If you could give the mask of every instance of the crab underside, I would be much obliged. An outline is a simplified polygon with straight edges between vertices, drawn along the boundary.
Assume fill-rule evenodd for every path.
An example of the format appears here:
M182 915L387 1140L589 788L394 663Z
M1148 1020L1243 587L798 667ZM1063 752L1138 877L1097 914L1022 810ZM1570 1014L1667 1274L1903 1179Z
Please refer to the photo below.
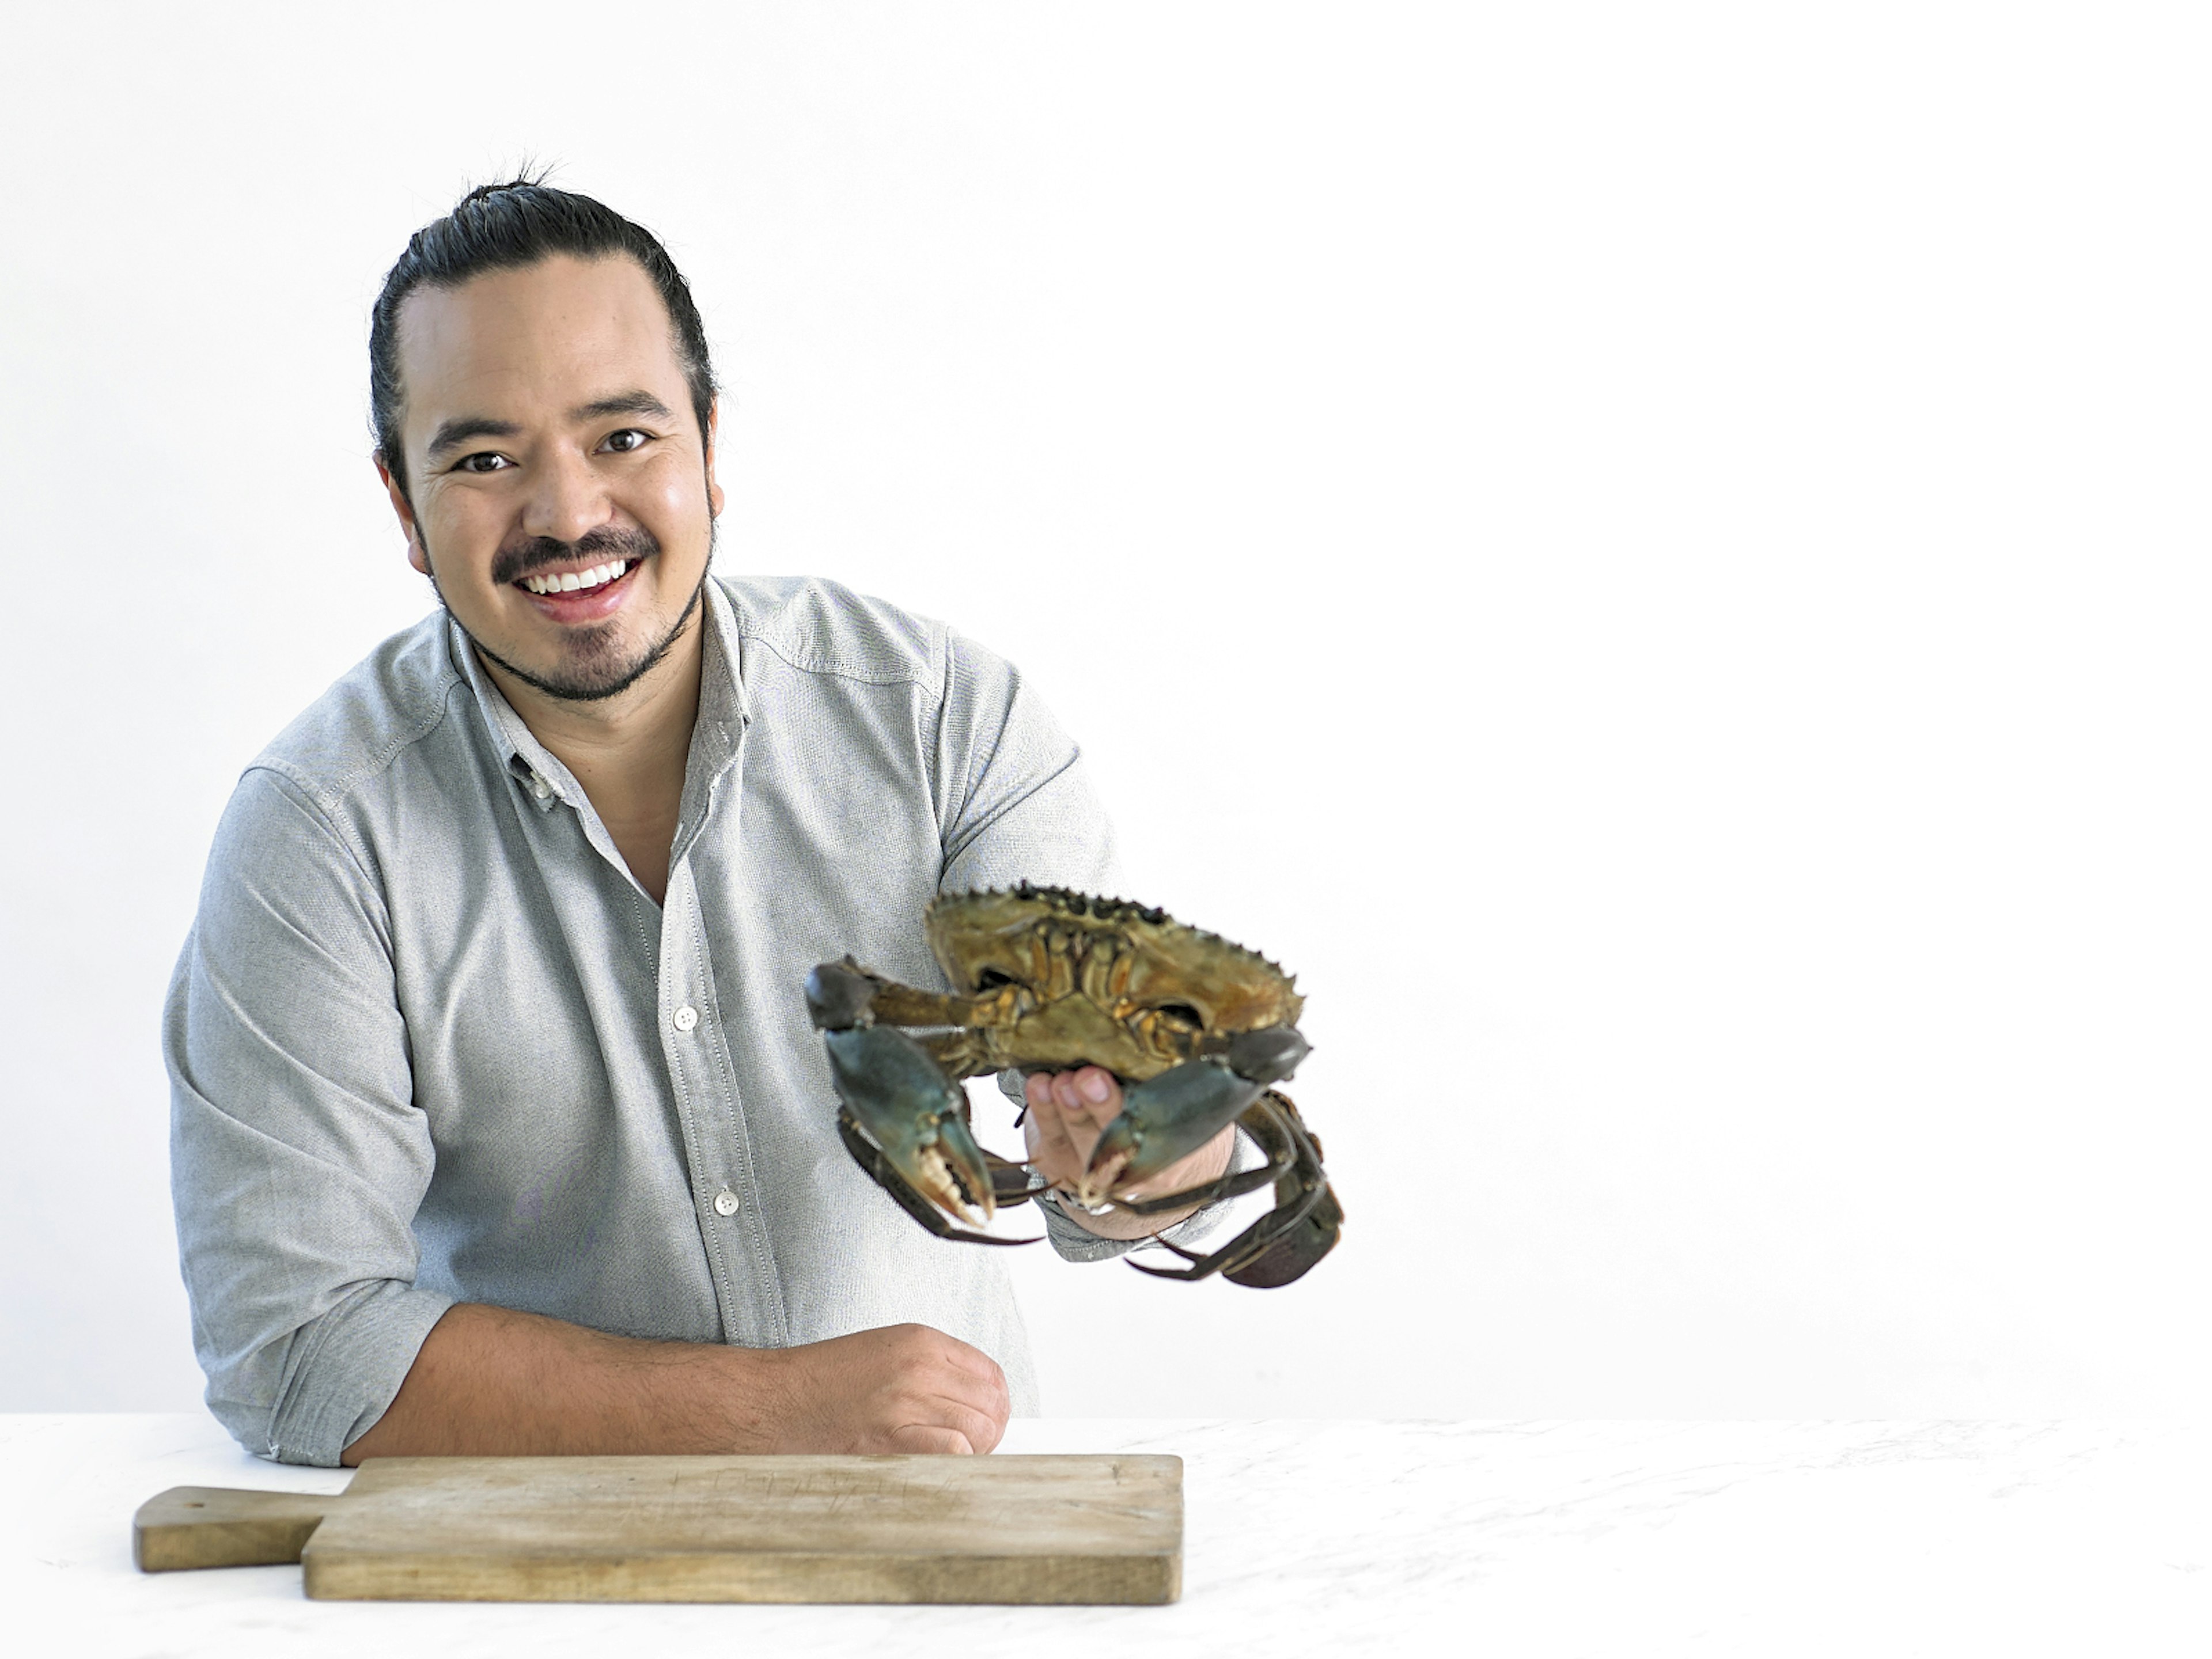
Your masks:
M1149 1241L1183 1259L1179 1267L1130 1264L1157 1276L1196 1280L1218 1272L1237 1284L1269 1288L1297 1279L1336 1244L1343 1218L1322 1168L1320 1143L1275 1085L1287 1080L1308 1049L1295 1024L1304 1006L1287 974L1255 953L1144 906L1028 884L1012 890L939 897L924 915L928 941L952 991L921 992L871 972L849 957L817 967L805 983L810 1015L829 1048L842 1140L857 1162L914 1218L939 1237L986 1244L1027 1243L975 1231L1002 1206L1026 1202L1048 1189L1028 1168L984 1152L973 1139L962 1079L991 1073L1056 1071L1097 1064L1121 1081L1124 1109L1103 1133L1071 1199L1091 1209L1112 1205L1139 1215L1163 1215L1273 1186L1272 1210L1221 1248L1200 1255L1158 1237ZM1210 1140L1235 1121L1265 1155L1265 1164L1179 1192L1139 1199L1143 1184Z

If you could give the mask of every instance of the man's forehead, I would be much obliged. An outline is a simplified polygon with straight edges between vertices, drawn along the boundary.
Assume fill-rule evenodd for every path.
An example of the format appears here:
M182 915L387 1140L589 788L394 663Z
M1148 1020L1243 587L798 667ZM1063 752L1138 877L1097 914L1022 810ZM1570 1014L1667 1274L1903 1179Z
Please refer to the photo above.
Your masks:
M635 259L619 255L588 261L560 255L526 267L486 272L450 288L424 286L407 296L398 318L398 353L410 427L439 418L447 403L486 398L539 404L562 412L589 404L611 386L680 387L684 379L667 311L651 280Z

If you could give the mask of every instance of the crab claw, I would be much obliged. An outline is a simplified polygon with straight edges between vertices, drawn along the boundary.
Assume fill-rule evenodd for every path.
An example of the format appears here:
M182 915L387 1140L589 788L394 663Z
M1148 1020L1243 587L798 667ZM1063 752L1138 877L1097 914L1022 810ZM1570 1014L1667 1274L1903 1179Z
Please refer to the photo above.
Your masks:
M875 1025L823 1031L836 1087L851 1115L888 1163L911 1188L945 1212L977 1226L988 1222L995 1209L991 1173L966 1123L964 1095L917 1042L890 1026Z
M872 1024L872 1006L877 984L848 957L843 962L820 964L808 975L804 989L811 1022L817 1030L848 1030Z
M1257 1098L1265 1085L1240 1077L1226 1066L1209 1059L1185 1062L1125 1091L1122 1112L1104 1129L1094 1148L1077 1193L1078 1202L1092 1207L1106 1200L1112 1192L1148 1181L1209 1141Z
M1243 1078L1265 1085L1289 1080L1311 1048L1295 1025L1283 1024L1237 1034L1228 1043L1226 1060L1231 1069Z
M1287 1024L1237 1034L1228 1044L1224 1058L1187 1061L1126 1091L1123 1112L1103 1132L1093 1150L1077 1194L1079 1203L1095 1206L1116 1188L1139 1185L1202 1146L1246 1109L1269 1085L1288 1079L1311 1048L1295 1026Z

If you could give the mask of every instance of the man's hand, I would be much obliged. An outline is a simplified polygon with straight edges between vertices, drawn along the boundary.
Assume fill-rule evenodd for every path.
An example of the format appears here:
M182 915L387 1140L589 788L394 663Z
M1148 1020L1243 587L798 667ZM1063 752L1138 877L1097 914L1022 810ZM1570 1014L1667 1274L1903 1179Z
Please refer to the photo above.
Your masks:
M377 1455L866 1452L985 1453L1000 1443L1011 1408L1000 1367L981 1351L927 1327L908 1323L781 1350L645 1340L612 1335L531 1314L478 1304L456 1304L434 1326L389 1409L342 1453L348 1466Z
M1034 1074L1026 1080L1024 1127L1030 1164L1053 1184L1072 1193L1079 1181L1099 1136L1122 1110L1122 1093L1115 1076L1100 1066L1087 1066L1073 1072ZM1236 1134L1233 1126L1154 1177L1133 1187L1127 1196L1145 1198L1192 1188L1218 1178L1228 1168ZM1121 1239L1149 1237L1195 1212L1196 1206L1154 1216L1139 1216L1120 1209L1096 1217L1070 1205L1063 1211L1075 1224L1100 1237Z
M775 1352L779 1380L788 1391L777 1450L853 1453L988 1453L1000 1442L1011 1411L1003 1371L986 1353L927 1326L907 1324L866 1331Z

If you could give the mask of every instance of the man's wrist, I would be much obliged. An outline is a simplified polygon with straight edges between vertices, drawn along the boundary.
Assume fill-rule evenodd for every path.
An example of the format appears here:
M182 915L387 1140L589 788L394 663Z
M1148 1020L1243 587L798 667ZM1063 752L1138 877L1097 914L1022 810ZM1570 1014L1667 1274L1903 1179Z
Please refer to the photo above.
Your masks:
M1093 1214L1060 1189L1053 1188L1040 1196L1040 1203L1049 1201L1070 1224L1097 1237L1122 1243L1150 1237L1187 1221L1207 1206L1202 1200L1175 1211L1156 1213L1140 1213L1120 1206L1108 1206ZM1198 1170L1189 1172L1176 1182L1163 1188L1164 1192L1205 1187L1225 1176L1234 1164L1237 1132L1233 1124L1194 1158L1202 1160Z
M789 1351L725 1346L714 1350L712 1396L707 1403L714 1422L713 1437L729 1454L770 1453L786 1449L792 1437L792 1414L796 1402L788 1374L792 1368Z

